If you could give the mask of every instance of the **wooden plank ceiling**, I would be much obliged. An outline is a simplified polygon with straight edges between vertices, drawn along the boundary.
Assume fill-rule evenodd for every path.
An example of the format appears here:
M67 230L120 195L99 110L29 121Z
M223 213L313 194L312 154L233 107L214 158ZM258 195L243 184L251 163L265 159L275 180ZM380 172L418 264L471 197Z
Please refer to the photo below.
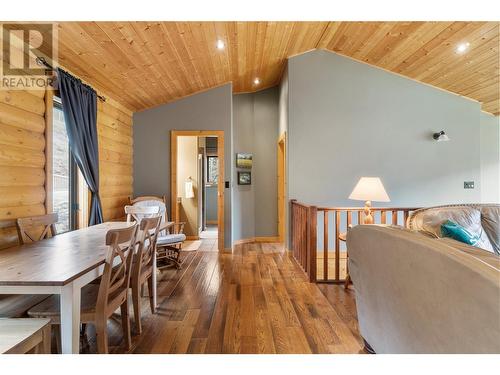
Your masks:
M255 91L278 84L288 57L313 49L327 49L479 101L485 111L495 114L500 113L499 86L499 22L77 22L64 22L59 24L59 63L134 111L142 110L232 81L235 93ZM456 49L460 43L469 43L469 48L461 55ZM225 42L224 50L218 50L215 45L219 39ZM260 78L260 85L253 84L256 77Z

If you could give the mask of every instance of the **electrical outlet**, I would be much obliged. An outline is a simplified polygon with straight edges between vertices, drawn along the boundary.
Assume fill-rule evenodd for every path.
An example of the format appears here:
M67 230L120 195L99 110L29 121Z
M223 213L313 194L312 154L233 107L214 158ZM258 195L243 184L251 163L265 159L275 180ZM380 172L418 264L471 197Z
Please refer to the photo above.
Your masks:
M474 181L464 181L464 189L474 189Z

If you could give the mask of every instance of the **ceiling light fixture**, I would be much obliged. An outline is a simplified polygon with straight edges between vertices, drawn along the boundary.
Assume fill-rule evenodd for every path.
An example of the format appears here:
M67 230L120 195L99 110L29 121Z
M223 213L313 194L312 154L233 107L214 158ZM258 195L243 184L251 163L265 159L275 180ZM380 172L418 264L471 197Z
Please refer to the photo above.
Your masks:
M223 50L225 48L225 44L224 41L219 39L218 41L217 39L216 48L219 50Z
M469 48L470 44L469 42L465 42L458 45L456 49L457 53L463 53Z
M255 78L253 82L254 82L255 85L259 85L260 83L260 79L259 78Z

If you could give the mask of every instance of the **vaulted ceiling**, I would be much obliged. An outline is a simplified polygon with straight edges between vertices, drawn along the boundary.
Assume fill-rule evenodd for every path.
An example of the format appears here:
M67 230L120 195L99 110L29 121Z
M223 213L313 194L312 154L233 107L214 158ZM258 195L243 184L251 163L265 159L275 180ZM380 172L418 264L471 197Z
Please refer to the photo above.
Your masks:
M485 111L495 114L500 113L499 32L500 23L496 22L77 22L64 22L59 24L59 64L65 67L134 111L142 110L232 81L235 93L255 91L278 84L288 57L313 49L327 49L479 101ZM457 52L457 45L468 42L468 48L462 53ZM222 40L226 47L221 50L216 48L217 40ZM253 83L256 76L261 82L257 85Z

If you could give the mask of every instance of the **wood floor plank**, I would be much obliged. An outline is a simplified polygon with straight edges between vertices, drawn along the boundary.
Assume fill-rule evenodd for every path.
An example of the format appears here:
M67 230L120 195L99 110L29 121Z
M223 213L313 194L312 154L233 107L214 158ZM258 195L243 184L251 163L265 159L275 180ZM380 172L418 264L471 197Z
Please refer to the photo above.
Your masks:
M147 294L142 300L142 335L132 335L132 353L363 353L363 345L357 322L354 289L346 291L341 285L311 284L295 261L280 244L245 244L236 246L233 252L220 253L214 250L214 240L208 239L196 245L198 250L183 253L183 266L181 270L171 269L163 270L158 277L159 306L156 314L151 314ZM110 353L125 353L119 314L108 322ZM87 334L88 338L82 348L83 352L95 352L95 332L91 326ZM135 333L133 314L131 310L132 332Z

